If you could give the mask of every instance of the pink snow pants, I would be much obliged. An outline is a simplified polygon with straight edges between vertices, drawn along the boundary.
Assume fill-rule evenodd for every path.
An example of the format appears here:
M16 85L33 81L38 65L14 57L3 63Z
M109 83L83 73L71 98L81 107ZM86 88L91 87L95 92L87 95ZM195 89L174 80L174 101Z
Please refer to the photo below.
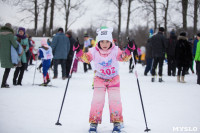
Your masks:
M116 76L111 79L103 79L99 77L96 76L94 79L94 90L93 97L91 105L90 115L89 122L92 123L97 123L101 124L102 118L102 114L105 101L105 94L107 89L108 95L109 104L110 116L110 121L111 123L118 122L123 122L122 109L121 99L120 94L120 83L119 76Z

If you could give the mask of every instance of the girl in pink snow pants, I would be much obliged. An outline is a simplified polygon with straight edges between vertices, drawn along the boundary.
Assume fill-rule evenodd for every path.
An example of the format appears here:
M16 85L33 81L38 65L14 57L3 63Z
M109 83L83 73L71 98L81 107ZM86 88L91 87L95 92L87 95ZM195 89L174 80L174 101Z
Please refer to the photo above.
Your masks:
M77 51L77 58L82 61L88 63L92 61L93 61L95 73L94 82L94 90L93 97L91 105L90 115L89 122L91 123L90 126L89 132L93 132L92 131L96 132L97 128L97 125L101 123L102 119L102 114L105 101L105 96L106 90L108 93L109 104L110 116L110 122L115 124L114 125L113 132L115 131L120 132L120 122L123 122L122 110L122 106L120 94L120 87L119 70L119 66L118 61L128 61L131 57L130 51L134 50L135 48L132 44L128 44L127 50L123 51L122 51L113 43L112 34L113 29L111 28L106 28L102 29L98 29L97 32L97 42L96 47L90 48L88 53L83 53L78 42L75 43L73 49Z

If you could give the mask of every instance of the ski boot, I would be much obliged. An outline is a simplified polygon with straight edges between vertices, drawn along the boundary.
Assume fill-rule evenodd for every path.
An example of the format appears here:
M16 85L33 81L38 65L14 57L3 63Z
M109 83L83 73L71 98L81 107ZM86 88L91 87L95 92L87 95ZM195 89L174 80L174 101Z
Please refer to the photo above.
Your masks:
M164 82L164 80L162 80L161 76L159 79L159 82Z
M49 80L48 78L46 83L47 85L50 81L50 78Z
M97 128L98 124L96 123L91 123L90 126L89 133L97 133Z
M155 82L155 78L153 77L152 76L151 82Z
M121 131L121 124L118 122L116 122L115 121L114 126L112 133L120 133Z
M45 86L46 88L47 84L48 83L43 83L38 86Z
M133 73L133 69L131 69L130 68L129 73Z

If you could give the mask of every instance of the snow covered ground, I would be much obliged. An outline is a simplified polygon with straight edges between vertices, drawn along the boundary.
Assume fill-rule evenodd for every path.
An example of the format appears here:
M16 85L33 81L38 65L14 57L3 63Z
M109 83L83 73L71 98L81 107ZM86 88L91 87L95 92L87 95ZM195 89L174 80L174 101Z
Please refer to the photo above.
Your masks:
M78 72L74 74L69 84L67 93L60 121L63 126L55 126L58 116L67 80L62 80L61 75L61 69L59 66L59 78L49 83L57 87L41 87L36 85L32 86L35 66L30 66L28 71L24 73L23 86L12 86L12 80L14 69L11 70L8 80L11 88L0 88L0 133L87 133L89 128L89 114L91 101L93 92L92 88L93 72L84 73L82 63L79 63ZM196 84L196 80L197 76L194 74L187 75L185 79L188 82L184 84L176 82L176 77L167 77L167 65L165 64L163 72L164 72L163 78L165 82L160 84L157 80L154 84L151 81L151 76L143 76L144 68L140 64L137 67L139 78L148 125L148 127L152 130L151 133L172 133L174 132L187 133L191 132L200 133L200 86ZM144 133L145 125L140 100L136 79L133 73L128 73L128 63L120 63L121 95L122 99L124 122L124 127L123 131L127 133ZM103 114L103 119L102 124L98 126L98 133L111 133L113 125L109 123L109 113L107 95L106 96L106 101ZM37 71L36 72L35 84L39 84L43 82L42 78L42 74ZM0 68L0 82L2 79L4 69ZM53 77L52 70L50 76Z

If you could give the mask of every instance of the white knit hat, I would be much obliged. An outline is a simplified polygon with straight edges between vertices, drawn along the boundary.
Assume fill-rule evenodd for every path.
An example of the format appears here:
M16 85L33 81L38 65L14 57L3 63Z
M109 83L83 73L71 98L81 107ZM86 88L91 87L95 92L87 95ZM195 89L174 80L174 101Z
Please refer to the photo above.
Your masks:
M97 29L97 31L96 31L98 35L97 36L97 42L101 41L102 40L107 40L111 42L113 41L112 35L113 29L114 28L107 28L105 29Z

